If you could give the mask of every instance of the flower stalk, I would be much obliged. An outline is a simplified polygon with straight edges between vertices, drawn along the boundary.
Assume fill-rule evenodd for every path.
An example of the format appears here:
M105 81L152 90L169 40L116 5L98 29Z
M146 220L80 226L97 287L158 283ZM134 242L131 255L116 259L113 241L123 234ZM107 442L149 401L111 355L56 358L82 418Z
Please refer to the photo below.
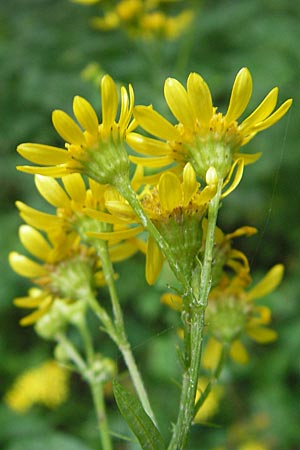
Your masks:
M137 366L128 341L125 329L122 311L120 305L118 296L114 280L114 270L108 253L107 242L100 240L95 240L95 247L98 253L102 263L102 267L106 283L108 287L113 309L114 319L114 334L113 339L121 352L128 369L137 393L145 410L151 419L155 422L155 417L140 373Z
M189 352L189 355L185 355L184 360L189 362L189 366L185 370L183 375L182 388L178 418L168 450L176 450L185 449L187 444L190 428L194 417L195 407L195 402L201 357L203 338L205 312L211 285L212 260L214 241L214 235L219 207L222 185L222 180L219 179L217 193L210 202L208 208L208 221L204 255L201 272L200 279L193 279L191 285L190 294L186 294L190 307L190 321L189 325L190 345L185 347L185 352Z

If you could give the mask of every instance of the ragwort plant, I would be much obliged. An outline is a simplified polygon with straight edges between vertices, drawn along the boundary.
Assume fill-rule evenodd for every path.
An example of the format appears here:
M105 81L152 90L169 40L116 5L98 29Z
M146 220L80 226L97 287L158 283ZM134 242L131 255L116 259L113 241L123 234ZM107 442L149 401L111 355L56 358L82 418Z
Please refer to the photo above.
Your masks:
M20 240L31 257L12 252L9 257L11 266L17 273L30 279L34 285L25 297L15 299L15 305L32 311L21 320L22 325L34 325L38 336L55 341L54 355L57 361L80 373L92 390L103 450L113 449L102 386L109 380L114 380L114 393L119 409L144 449L163 449L174 450L187 448L191 425L201 419L209 393L215 389L222 370L229 357L240 363L247 362L249 355L242 341L244 333L261 344L276 340L276 332L270 328L271 312L267 306L257 305L255 301L273 291L283 278L283 266L278 264L271 268L262 280L253 286L247 256L235 247L233 238L256 233L256 228L246 226L226 234L217 225L218 214L226 199L239 185L245 166L258 160L261 154L242 153L241 149L259 132L272 126L285 115L293 102L289 99L276 109L278 88L272 89L253 112L244 121L237 122L248 105L252 91L252 79L248 68L242 68L235 78L226 115L222 114L214 105L209 87L198 73L190 73L186 88L175 79L167 78L164 89L165 99L176 120L175 125L149 106L134 105L134 92L132 87L118 89L110 76L106 75L101 80L102 118L100 123L97 113L88 101L78 96L74 97L73 110L76 121L61 110L54 111L52 117L54 127L65 143L62 147L31 143L21 144L17 149L20 155L35 165L19 166L18 170L35 175L35 184L40 194L54 209L53 214L42 212L21 202L16 203L24 223L20 228ZM141 250L145 255L145 277L150 286L155 283L165 261L169 266L179 286L176 292L163 294L162 302L180 313L183 325L179 333L182 340L181 356L182 366L181 393L176 419L168 444L163 441L156 418L126 335L126 321L118 298L113 263L125 260ZM137 397L130 393L116 381L116 364L96 349L86 317L87 311L92 311L99 320L103 332L107 333L119 349L127 366ZM99 293L104 286L108 287L113 313L108 312L99 299ZM79 350L68 331L71 327L76 328L81 338L85 352ZM128 147L139 155L128 155Z

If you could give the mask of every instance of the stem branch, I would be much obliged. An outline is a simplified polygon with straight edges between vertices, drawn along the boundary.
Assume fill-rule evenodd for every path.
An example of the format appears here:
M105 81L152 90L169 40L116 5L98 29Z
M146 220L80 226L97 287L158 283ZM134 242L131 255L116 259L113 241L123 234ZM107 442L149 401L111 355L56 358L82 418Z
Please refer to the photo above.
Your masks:
M112 304L115 322L115 334L113 338L122 354L128 369L137 393L146 412L152 420L156 423L154 414L150 404L148 396L144 386L144 384L132 353L131 348L126 335L122 311L120 307L118 296L115 285L114 278L114 271L109 255L106 241L97 240L99 241L95 241L95 246L102 263L102 267L107 286L109 291Z

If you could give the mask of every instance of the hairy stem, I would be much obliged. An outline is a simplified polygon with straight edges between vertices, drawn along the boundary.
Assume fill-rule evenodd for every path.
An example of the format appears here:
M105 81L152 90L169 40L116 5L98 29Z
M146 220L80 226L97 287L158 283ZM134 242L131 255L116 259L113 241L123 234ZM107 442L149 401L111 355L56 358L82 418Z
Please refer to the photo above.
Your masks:
M196 273L198 279L193 279L191 288L191 292L186 294L190 303L190 345L188 350L190 353L189 364L186 368L183 375L182 389L178 416L177 421L168 450L183 450L187 446L190 428L194 417L195 409L194 407L200 366L203 337L205 310L207 305L211 284L211 279L212 259L214 243L214 236L218 212L222 186L222 181L220 179L217 192L214 198L210 201L208 209L208 222L203 263L202 264L200 279L197 270Z
M111 450L113 449L109 432L104 399L103 390L103 386L101 381L91 379L89 383L92 395L94 405L96 413L98 426L102 445L103 450Z

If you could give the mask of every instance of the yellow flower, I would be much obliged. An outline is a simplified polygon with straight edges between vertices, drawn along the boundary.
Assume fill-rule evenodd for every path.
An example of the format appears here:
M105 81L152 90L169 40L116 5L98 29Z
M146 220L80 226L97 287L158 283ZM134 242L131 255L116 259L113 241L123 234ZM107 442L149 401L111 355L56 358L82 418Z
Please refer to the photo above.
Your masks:
M208 168L212 166L216 169L219 178L225 179L235 161L241 160L246 164L253 162L261 155L243 154L239 152L240 148L245 145L259 132L275 124L290 108L292 100L290 99L283 103L278 109L274 111L278 95L278 88L272 89L257 108L244 120L239 125L237 121L246 109L252 93L252 79L248 68L242 68L235 78L227 111L225 116L214 107L209 87L200 75L192 72L187 79L187 89L175 79L169 77L165 83L164 92L167 104L178 122L175 126L151 107L137 106L134 110L134 115L138 123L148 132L161 141L134 133L128 137L128 141L132 148L141 154L151 156L151 158L135 158L135 161L148 167L165 167L174 162L183 165L187 162L191 162L198 176L204 180Z
M261 281L249 290L244 289L250 284L251 280L247 271L241 272L231 280L228 277L224 276L219 286L213 289L209 296L208 306L206 312L207 332L211 336L205 349L203 357L203 365L207 368L213 369L218 362L222 347L223 343L230 344L230 356L237 362L242 364L247 362L249 358L248 352L240 339L244 333L254 340L259 343L268 343L277 339L277 333L273 330L267 327L271 320L271 312L268 307L260 305L256 306L253 301L269 294L279 285L282 279L284 270L283 265L280 264L273 266Z
M247 363L249 358L248 353L240 338L245 334L254 340L259 343L268 343L277 339L277 333L273 330L267 327L271 320L271 312L269 308L265 306L256 306L253 301L271 293L281 282L284 270L282 265L278 264L273 267L259 283L246 292L245 288L251 283L251 278L247 269L239 271L238 275L231 279L224 275L219 285L210 291L205 317L207 325L206 331L210 336L203 355L203 367L214 370L220 358L223 344L230 345L230 357L241 364ZM176 294L166 293L161 298L162 302L177 311L181 312L183 308L182 297Z
M171 16L164 12L160 9L161 3L171 3L150 0L146 1L138 0L121 0L114 6L105 10L103 15L92 19L92 25L96 28L105 31L112 30L121 27L133 38L141 38L148 39L159 38L175 39L188 27L193 17L193 12L190 10L184 10L175 16ZM83 4L86 0L77 0Z
M164 173L160 176L159 183L155 186L147 185L138 196L143 208L156 227L169 245L169 249L178 262L178 271L184 274L186 278L190 276L195 257L200 250L202 241L202 231L201 222L206 212L208 202L216 193L215 178L212 171L208 171L207 178L207 186L201 190L194 171L191 165L187 164L184 168L182 178L170 171ZM150 235L147 242L146 259L146 279L149 284L154 284L161 270L165 258L155 240ZM133 223L139 223L138 219L128 203L117 193L112 192L112 197L106 201L106 208L115 216L129 220ZM117 238L117 233L113 232L89 233L89 235L112 241ZM131 228L132 235L142 231L141 227Z
M130 123L134 99L133 89L129 85L129 96L125 87L121 87L121 103L119 119L116 121L118 105L118 95L117 88L111 77L106 75L102 78L101 85L102 109L102 124L98 123L97 114L89 102L82 97L76 96L73 103L73 111L79 125L68 115L60 110L55 110L52 116L53 124L56 130L66 142L66 149L41 144L25 143L18 146L17 150L23 157L36 164L42 165L37 167L29 166L21 166L17 168L25 172L57 177L80 172L101 183L117 184L129 178L129 163L127 153L124 146L124 142L128 131L134 128L134 123Z
M109 251L112 261L121 261L128 258L138 251L139 246L135 238L125 238L128 231L128 225L124 220L115 218L112 221L112 216L107 213L105 205L105 194L107 187L89 179L89 189L87 189L83 178L80 174L72 174L62 177L63 188L54 178L40 175L35 176L36 187L43 198L49 203L56 208L56 216L36 210L19 201L16 204L24 221L28 224L34 227L52 234L58 234L61 230L70 231L75 231L79 233L81 240L87 243L93 243L86 233L88 231L109 231L113 229L119 232L120 240L126 239L121 242L114 242L114 245L109 245Z
M26 371L17 378L12 386L6 394L4 399L6 404L13 410L19 413L26 413L34 404L40 404L49 408L55 408L61 405L68 398L69 392L69 372L65 369L61 367L54 361L48 361L39 366Z
M194 423L201 423L206 422L214 416L218 412L219 404L223 394L223 390L221 386L214 384L210 392L205 400L203 404L196 414L194 419ZM198 380L195 402L196 404L205 389L209 381L206 377L200 377Z
M48 312L56 298L63 298L71 300L83 300L97 285L103 285L103 280L102 273L97 270L98 261L93 249L89 249L79 243L79 239L74 233L55 235L52 241L49 234L49 241L40 233L35 229L28 225L22 225L19 232L21 241L24 246L34 258L40 260L40 263L34 260L16 252L11 252L9 256L9 262L14 271L20 275L32 280L39 288L30 289L28 296L15 299L14 303L19 307L29 309L37 309L21 320L21 325L31 325Z

